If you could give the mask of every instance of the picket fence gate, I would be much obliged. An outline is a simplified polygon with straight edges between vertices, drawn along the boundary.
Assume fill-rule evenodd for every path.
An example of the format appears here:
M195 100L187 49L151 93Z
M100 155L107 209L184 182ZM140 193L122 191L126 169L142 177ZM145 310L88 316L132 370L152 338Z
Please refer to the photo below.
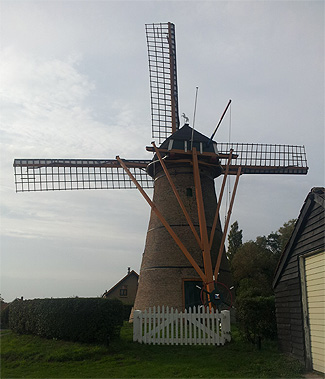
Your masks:
M205 307L194 307L182 312L162 306L160 309L160 306L147 309L143 312L139 310L134 310L133 327L133 341L149 344L194 345L203 344L224 345L226 341L231 341L230 328L230 311L223 311L219 312Z

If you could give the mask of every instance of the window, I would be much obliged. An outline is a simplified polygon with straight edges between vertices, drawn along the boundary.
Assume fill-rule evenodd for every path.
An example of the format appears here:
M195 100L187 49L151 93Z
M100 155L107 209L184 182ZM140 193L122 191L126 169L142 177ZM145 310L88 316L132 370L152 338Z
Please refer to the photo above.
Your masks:
M127 295L127 288L124 287L120 289L120 297L126 297Z
M193 193L192 188L186 188L186 193L187 197L192 197L193 195Z

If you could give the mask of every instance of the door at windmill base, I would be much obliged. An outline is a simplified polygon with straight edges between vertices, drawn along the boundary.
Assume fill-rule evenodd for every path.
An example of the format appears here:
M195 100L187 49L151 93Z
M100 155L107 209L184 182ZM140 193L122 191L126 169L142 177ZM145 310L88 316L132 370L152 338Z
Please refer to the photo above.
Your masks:
M184 308L188 310L191 307L196 307L202 305L201 296L202 281L196 280L184 280L183 283L183 292L184 304Z

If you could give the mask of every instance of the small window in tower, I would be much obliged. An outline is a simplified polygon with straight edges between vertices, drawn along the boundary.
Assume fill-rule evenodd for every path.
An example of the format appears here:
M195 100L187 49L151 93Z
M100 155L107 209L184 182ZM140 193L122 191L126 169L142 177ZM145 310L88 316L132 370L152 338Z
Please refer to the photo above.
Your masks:
M193 193L192 188L188 188L187 187L186 192L187 197L192 197L193 195Z

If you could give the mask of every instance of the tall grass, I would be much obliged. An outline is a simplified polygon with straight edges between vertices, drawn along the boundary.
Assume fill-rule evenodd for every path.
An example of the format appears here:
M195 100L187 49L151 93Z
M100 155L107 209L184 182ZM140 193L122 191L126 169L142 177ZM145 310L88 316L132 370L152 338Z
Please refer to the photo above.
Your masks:
M155 378L211 378L215 377L226 378L277 378L281 377L294 378L302 377L302 368L297 362L286 357L279 353L275 342L266 342L260 352L252 345L241 340L235 331L232 342L224 346L179 346L143 345L132 342L132 326L126 323L122 329L120 339L113 341L109 347L96 345L65 342L57 340L47 340L32 336L23 336L10 333L2 336L1 345L2 362L1 367L1 378Z

